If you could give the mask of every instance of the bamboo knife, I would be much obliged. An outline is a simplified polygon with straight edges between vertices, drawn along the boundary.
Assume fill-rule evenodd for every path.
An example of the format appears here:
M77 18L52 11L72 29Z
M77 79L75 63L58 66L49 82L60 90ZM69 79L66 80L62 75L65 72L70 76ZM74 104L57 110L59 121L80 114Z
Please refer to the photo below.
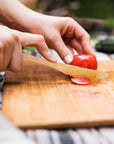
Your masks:
M92 80L101 80L106 79L109 75L108 73L95 70L87 69L88 68L83 68L76 66L71 65L62 63L55 63L48 61L44 59L33 56L23 53L24 60L28 60L33 62L45 65L55 69L67 75L74 77L78 76L82 77L86 77Z

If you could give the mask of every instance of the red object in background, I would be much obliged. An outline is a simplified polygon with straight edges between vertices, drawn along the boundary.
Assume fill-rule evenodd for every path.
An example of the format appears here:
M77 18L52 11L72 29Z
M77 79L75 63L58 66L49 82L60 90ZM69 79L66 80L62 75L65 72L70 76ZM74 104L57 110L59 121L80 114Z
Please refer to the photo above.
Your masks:
M87 85L91 83L91 80L87 78L83 77L72 77L71 80L73 83L80 85Z
M96 70L97 68L97 62L96 57L92 56L93 55L83 54L78 54L80 55L75 55L73 58L72 62L69 64L73 65L86 68L92 69Z

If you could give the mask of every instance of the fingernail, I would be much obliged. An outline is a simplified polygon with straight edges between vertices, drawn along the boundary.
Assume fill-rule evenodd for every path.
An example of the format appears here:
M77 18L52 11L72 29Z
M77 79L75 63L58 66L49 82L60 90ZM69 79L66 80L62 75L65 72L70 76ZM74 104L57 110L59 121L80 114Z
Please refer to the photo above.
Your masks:
M65 63L69 63L67 64L71 63L72 59L73 61L73 57L68 55L64 57L64 59Z

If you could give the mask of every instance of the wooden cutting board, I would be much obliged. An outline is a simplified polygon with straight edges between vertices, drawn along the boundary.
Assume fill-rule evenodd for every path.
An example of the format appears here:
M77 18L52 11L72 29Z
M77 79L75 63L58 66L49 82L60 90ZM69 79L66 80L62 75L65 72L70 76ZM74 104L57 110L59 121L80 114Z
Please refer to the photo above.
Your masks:
M24 60L24 70L20 73L16 74L11 72L6 72L5 84L3 92L3 97L2 112L4 116L5 116L16 125L23 128L29 128L27 127L38 128L57 128L74 127L93 126L110 125L114 125L114 60L105 62L99 62L99 70L108 71L110 75L106 80L100 81L93 81L90 85L84 86L77 85L73 84L67 76L53 69L43 65L31 62L30 60Z

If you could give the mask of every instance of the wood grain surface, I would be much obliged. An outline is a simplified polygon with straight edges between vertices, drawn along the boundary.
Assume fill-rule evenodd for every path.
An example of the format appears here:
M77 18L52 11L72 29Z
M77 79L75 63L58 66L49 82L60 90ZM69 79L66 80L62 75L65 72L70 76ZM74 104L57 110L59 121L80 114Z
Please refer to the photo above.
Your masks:
M114 60L105 62L99 62L99 70L106 71L111 75L108 78L102 81L92 81L91 85L82 86L73 84L67 76L51 68L35 63L30 60L24 60L24 69L21 73L15 74L17 73L8 72L7 70L6 74L5 83L3 93L3 97L2 112L4 116L5 116L16 125L23 128L29 128L27 127L38 128L55 128L76 127L94 126L105 125L114 125Z

